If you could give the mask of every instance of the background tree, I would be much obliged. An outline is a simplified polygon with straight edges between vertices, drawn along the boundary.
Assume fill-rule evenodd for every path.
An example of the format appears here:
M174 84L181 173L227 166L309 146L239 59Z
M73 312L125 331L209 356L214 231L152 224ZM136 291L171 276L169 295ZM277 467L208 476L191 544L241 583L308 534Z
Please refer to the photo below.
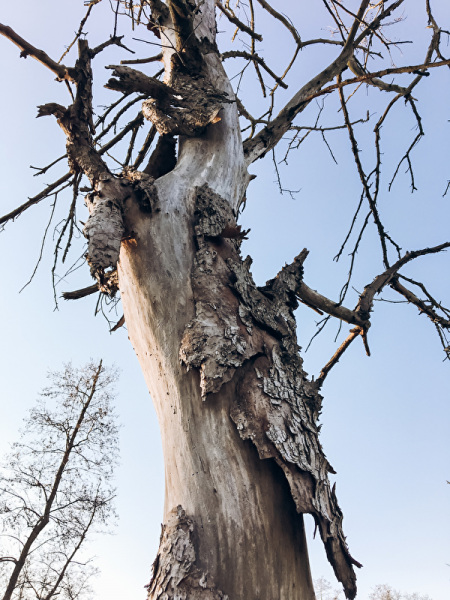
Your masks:
M394 589L387 584L381 584L376 586L369 596L369 600L431 600L430 596L417 593L402 593Z
M338 600L342 593L338 590L334 590L330 582L323 577L314 580L314 589L317 600Z
M438 252L449 246L447 242L404 254L383 225L377 206L381 160L380 129L399 100L405 100L416 118L415 101L411 94L431 67L445 66L439 45L442 32L426 3L432 36L424 60L400 67L367 71L367 58L382 59L375 44L392 45L380 28L403 2L362 4L356 12L338 2L328 6L341 40L310 39L304 43L289 21L265 2L258 3L289 30L296 44L294 59L303 46L331 46L338 51L326 68L295 93L274 119L270 104L268 113L257 119L235 101L252 126L251 137L241 147L235 102L221 63L214 44L213 3L192 4L183 2L155 3L124 6L133 20L159 32L166 68L165 84L118 65L107 87L145 97L142 113L154 123L133 165L116 176L101 158L129 132L132 143L121 164L128 167L141 115L98 152L92 137L91 76L90 61L109 45L121 45L115 25L111 40L92 49L81 39L76 67L61 66L5 26L1 31L29 55L35 56L76 90L71 108L52 103L40 107L40 115L55 114L66 135L70 172L40 195L3 218L5 223L70 181L75 185L74 201L56 246L74 231L74 203L82 172L91 180L88 200L91 216L85 231L89 239L88 258L98 285L65 297L79 297L100 288L103 293L113 293L116 287L114 267L122 240L119 278L127 325L155 401L163 428L168 479L165 530L158 565L176 569L173 555L164 556L175 532L183 528L190 561L180 588L204 588L203 594L220 594L216 587L235 596L263 593L272 598L280 594L313 594L305 555L301 520L296 516L281 472L286 478L298 512L309 512L314 516L330 560L349 597L355 595L355 579L341 525L342 516L327 478L328 465L317 438L317 418L321 408L320 388L328 372L353 340L361 336L368 351L367 333L374 296L390 284L436 323L444 348L448 313L419 282L425 301L397 282L398 270L417 257ZM265 287L256 289L249 272L250 261L241 261L236 240L241 236L234 221L249 179L245 166L272 150L291 128L293 119L320 97L339 90L341 108L363 189L362 201L368 209L351 256L355 257L362 236L373 219L383 259L374 281L359 296L354 310L344 309L343 304L350 277L337 304L313 292L302 280L305 251ZM348 338L314 382L307 379L298 356L292 312L298 298L307 305L355 325ZM342 88L366 82L394 95L376 129L376 166L365 174ZM256 41L252 4L248 26L229 7L218 4L219 11ZM149 594L175 593L176 579L161 582L156 571ZM147 166L141 174L136 170L157 130L161 136ZM383 84L381 77L399 73L414 74L406 86ZM251 41L251 52L239 52L235 57L253 62L257 73L262 64ZM252 441L261 458L269 459L260 464L251 445L239 443L229 419L230 414L241 436ZM201 525L201 534L196 541L196 564L190 531ZM181 135L176 167L173 152L172 135ZM243 573L239 554L252 557ZM204 410L200 399L213 395L215 400ZM179 353L185 366L194 367L189 374L178 363ZM281 506L288 526L276 518ZM326 134L316 122L308 130ZM402 162L410 165L411 152L408 148ZM349 79L340 79L348 68L353 72ZM201 370L200 390L195 369ZM301 141L295 133L291 147ZM283 557L281 569L275 557ZM208 571L212 584L204 582ZM323 89L336 76L337 82ZM231 467L225 474L220 465Z
M410 593L402 593L387 584L379 584L373 589L369 595L369 600L431 600L430 595L422 594L416 592ZM334 590L330 582L323 577L314 580L314 589L317 600L338 600L342 593L338 590Z
M81 599L90 591L89 581L96 571L91 559L86 558L85 546L92 534L108 525L114 516L113 500L115 495L111 480L117 459L117 427L112 405L116 374L100 364L90 363L77 370L68 364L62 372L53 372L48 376L52 384L41 393L41 398L26 420L20 442L15 443L0 473L0 517L1 521L0 554L0 579L2 600L50 600L57 597L67 600Z

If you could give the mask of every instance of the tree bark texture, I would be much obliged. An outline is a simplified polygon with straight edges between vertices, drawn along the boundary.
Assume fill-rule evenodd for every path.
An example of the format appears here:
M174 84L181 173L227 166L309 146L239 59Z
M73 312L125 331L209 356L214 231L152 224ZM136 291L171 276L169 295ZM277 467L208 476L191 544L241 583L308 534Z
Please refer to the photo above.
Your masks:
M312 513L336 573L350 598L355 596L355 578L341 526L342 516L326 476L331 469L319 443L317 423L321 399L314 385L306 379L298 352L293 311L296 306L294 290L302 276L301 261L286 268L263 290L257 289L249 271L251 260L240 257L240 231L235 217L248 183L236 104L227 100L204 133L180 138L178 161L174 170L156 180L140 177L140 203L133 194L125 201L124 220L126 239L122 244L119 265L119 284L129 336L142 367L157 412L162 434L166 480L165 511L161 545L148 589L149 599L201 598L313 600L314 596L301 513ZM221 96L233 100L233 92L216 51L206 54L207 74ZM196 34L214 39L213 3L209 3ZM156 210L142 210L142 197L147 195Z

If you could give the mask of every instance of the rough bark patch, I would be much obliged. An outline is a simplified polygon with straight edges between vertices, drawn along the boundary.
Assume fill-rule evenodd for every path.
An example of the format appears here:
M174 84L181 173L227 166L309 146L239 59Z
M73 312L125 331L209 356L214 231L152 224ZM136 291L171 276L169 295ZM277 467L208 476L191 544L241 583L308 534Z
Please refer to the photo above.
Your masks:
M188 368L193 367L200 369L202 394L204 399L234 377L236 384L235 403L230 412L242 439L251 439L262 459L273 458L283 471L288 481L298 512L313 514L331 564L349 599L355 597L356 579L352 565L361 566L350 556L342 528L342 513L328 479L328 472L334 472L326 458L319 440L319 418L322 399L315 385L309 381L303 368L296 337L296 325L293 311L298 306L294 292L303 273L300 259L287 266L263 288L257 288L250 273L251 259L242 260L239 251L239 241L224 238L226 232L237 229L234 216L227 202L204 185L196 190L196 218L195 235L197 250L192 276L196 315L186 328L180 351L180 359Z
M211 190L205 186L196 190L196 211L197 223L195 228L197 249L192 277L196 316L187 326L180 349L180 359L188 368L195 367L200 369L202 396L219 391L222 385L232 378L236 370L248 359L257 353L253 339L249 337L244 325L239 317L239 302L229 286L230 272L224 259L235 251L236 241L226 240L220 237L221 233L232 225L236 229L234 216L228 203L219 196L214 194L215 203L211 203Z
M132 183L134 194L138 202L140 210L148 213L157 212L160 210L159 205L159 201L156 186L154 185L155 177L144 172L137 171L132 168L126 168L124 172L125 177Z
M108 178L97 183L95 193L87 195L85 199L90 216L84 228L83 232L88 241L88 261L93 277L98 273L102 273L108 268L116 268L119 257L121 241L124 233L122 211L124 191L116 179Z
M94 191L84 198L90 215L83 232L88 241L88 248L87 259L91 269L91 273L99 282L100 286L107 288L108 274L104 271L110 267L114 272L118 262L121 244L125 235L132 236L134 232L126 231L123 219L123 208L127 200L133 194L137 201L141 211L151 213L159 210L157 192L154 183L154 178L146 174L126 168L120 177L113 177L105 174L96 182Z
M179 506L169 514L167 522L162 528L159 551L153 565L153 573L151 581L148 586L148 600L229 600L227 595L222 594L209 580L208 574L201 571L196 565L196 555L193 541L194 523L186 514L183 508Z

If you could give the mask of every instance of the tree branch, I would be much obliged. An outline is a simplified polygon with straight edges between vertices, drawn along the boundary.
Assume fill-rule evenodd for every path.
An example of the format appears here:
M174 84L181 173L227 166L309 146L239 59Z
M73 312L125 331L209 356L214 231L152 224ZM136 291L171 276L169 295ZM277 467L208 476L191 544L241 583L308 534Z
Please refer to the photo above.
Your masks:
M300 282L296 291L296 295L301 302L312 308L318 309L326 313L350 324L357 325L366 328L368 324L367 320L363 319L356 311L353 311L343 306L336 302L329 299L308 287L304 282Z
M355 46L358 46L370 33L374 33L380 26L383 20L387 17L391 15L405 0L398 0L392 4L381 12L355 40Z
M411 73L424 75L428 69L450 65L450 59L431 63L427 63L396 68L391 68L382 70L339 82L323 88L324 84L328 82L345 68L349 57L344 50L339 57L317 76L308 82L285 106L276 118L272 121L253 138L244 142L244 149L247 165L262 157L277 144L289 128L294 118L307 107L313 99L350 85L363 82L369 83L372 79L394 74Z
M359 27L362 22L363 17L368 6L369 6L370 0L362 0L360 7L357 14L352 16L354 16L354 21L344 46L344 51L352 47L353 43Z
M337 59L319 74L312 79L299 90L285 106L275 118L254 137L245 141L243 145L247 166L274 148L288 130L295 117L305 109L310 102L324 85L330 81L345 68L348 59L349 51L343 50Z
M356 34L359 21L355 20L354 25L345 43L344 48L338 57L321 73L312 79L299 90L285 106L275 118L254 137L243 142L247 165L262 157L277 144L289 128L293 120L313 99L348 85L364 82L370 83L375 78L375 85L379 84L376 79L392 74L413 73L424 76L428 69L450 65L450 60L445 60L396 68L391 68L369 73L331 85L325 88L323 86L345 69L352 54L352 49L359 46L366 36L380 26L382 20L391 14L405 0L399 0L381 13L350 45L350 42ZM357 15L360 19L369 2L362 2Z
M90 57L93 58L98 54L111 45L115 45L122 48L133 54L136 53L130 49L122 43L123 36L119 36L113 35L106 41L94 48L90 49Z
M367 328L370 324L356 312L344 307L338 302L333 301L313 290L303 282L303 264L309 253L306 247L294 260L291 264L287 265L279 272L275 278L267 283L267 289L271 289L276 293L282 290L293 292L299 301L316 310L322 311L350 324L357 325L362 328Z
M75 300L97 293L99 290L98 284L94 284L92 285L75 291L69 292L63 292L62 297L66 300Z
M308 287L303 280L303 264L308 254L308 250L304 249L294 260L291 264L285 266L273 280L269 281L261 291L267 293L293 292L299 301L321 314L326 313L341 320L357 326L351 330L349 335L324 367L316 381L318 389L322 386L324 380L330 370L339 360L343 354L357 336L361 335L367 356L371 356L367 340L367 332L371 325L370 319L375 295L381 292L384 287L389 284L392 288L399 292L410 302L416 305L420 311L428 315L435 324L447 329L450 329L450 320L443 318L406 288L398 282L397 274L400 268L418 257L441 252L450 247L450 241L437 246L408 252L389 268L375 278L372 283L366 286L361 294L354 311L342 306L342 301L335 302Z
M220 1L221 0L216 0L215 3L219 9L226 17L229 21L235 25L242 31L246 33L251 37L259 41L263 40L262 36L253 31L252 29L243 23L235 16L234 12L230 9L225 7Z
M227 51L221 55L223 61L228 58L233 58L237 57L242 58L253 61L260 65L279 85L285 89L287 89L288 85L284 83L280 77L278 76L268 67L263 58L262 58L257 54L251 54L247 52L243 51Z
M408 252L388 269L374 279L372 283L365 287L361 295L355 311L363 321L368 321L373 304L374 296L379 293L386 285L390 283L401 267L418 257L430 254L438 253L450 247L450 241L437 246L415 251Z
M433 323L437 324L446 329L450 329L450 319L446 319L442 317L425 302L419 298L410 290L400 283L397 277L393 277L389 284L391 288L399 293L410 303L414 305L418 308L420 313L427 315Z
M302 44L300 36L298 32L293 25L285 16L278 12L265 0L258 0L259 4L273 17L279 21L289 30L293 37L298 46Z
M53 72L57 76L60 81L66 80L75 81L76 77L76 73L75 69L67 67L54 61L43 51L33 46L20 36L10 27L0 23L0 34L4 36L18 46L21 51L20 56L24 58L30 56L34 58Z
M391 83L389 84L376 77L373 77L366 82L385 91L390 92L394 92L403 95L409 94L410 92L409 88L402 87ZM351 71L358 77L364 77L367 73L360 63L353 54L350 58L347 64Z
M38 203L42 200L46 198L55 190L61 185L68 181L72 177L72 173L68 172L63 176L53 183L48 186L41 192L35 196L31 198L26 202L4 216L0 217L0 226L4 226L8 221L13 220L19 216L25 211L32 206Z
M137 59L125 60L121 60L120 63L121 65L140 64L145 64L153 62L161 61L162 59L162 53L160 53L156 55L148 58Z
M148 76L140 71L121 65L110 65L105 68L113 71L112 76L105 85L106 88L128 94L136 92L145 94L154 99L162 101L167 100L175 100L176 91L168 85L153 77Z

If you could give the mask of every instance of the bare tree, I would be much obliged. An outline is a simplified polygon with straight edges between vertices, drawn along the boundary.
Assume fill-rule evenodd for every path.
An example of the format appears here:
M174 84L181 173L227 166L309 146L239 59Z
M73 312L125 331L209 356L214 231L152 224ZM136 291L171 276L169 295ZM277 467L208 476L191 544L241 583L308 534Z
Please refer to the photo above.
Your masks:
M3 226L40 202L56 197L67 186L74 188L66 219L58 230L54 261L66 260L77 227L76 204L82 191L90 214L83 231L88 241L86 257L96 284L64 295L69 300L98 292L103 300L120 293L127 327L154 402L162 428L166 475L165 522L148 592L149 598L313 599L302 514L312 514L332 566L349 599L356 595L355 561L349 550L342 526L342 513L327 475L333 471L320 445L318 420L322 404L321 387L327 375L355 339L360 339L369 355L368 334L376 296L388 287L429 318L449 356L450 313L425 283L404 275L402 269L418 259L447 250L450 242L438 239L406 253L386 227L379 207L384 131L400 104L414 116L417 130L394 171L393 181L404 166L415 189L412 153L424 131L416 100L430 73L450 66L443 43L448 33L435 18L430 0L424 0L424 19L429 35L420 60L392 66L390 50L412 40L393 40L391 29L403 21L406 0L368 1L323 0L323 22L334 34L304 39L297 24L266 0L239 2L212 0L146 0L113 2L111 36L93 48L84 34L87 20L102 0L92 0L68 50L78 43L78 58L72 62L66 51L58 62L7 25L0 25L0 33L49 69L68 90L68 106L50 102L39 107L38 116L54 115L66 138L66 155L36 172L42 174L64 159L70 170L38 194L0 219ZM239 254L243 233L236 219L245 206L250 164L282 148L287 156L311 133L326 139L329 131L339 129L347 135L361 185L361 197L337 260L352 239L350 271L337 302L309 288L304 277L306 249L262 287L256 287L250 271L251 260ZM321 329L332 317L351 327L347 338L315 378L307 378L298 349L294 311L300 301L325 317ZM368 118L353 118L349 98L367 85L386 101L373 129L374 161L372 165L359 153L358 128L370 120L371 94L366 99ZM280 75L257 50L262 38L256 25L267 16L292 39L291 53ZM107 89L120 93L96 120L93 109L93 60L113 47L126 58L111 66ZM345 305L361 240L370 230L376 235L379 270L366 273L365 284L353 308ZM316 74L286 92L289 75L308 48L329 61ZM252 68L268 105L261 111L240 100L240 82ZM216 13L246 41L241 50L217 47ZM336 98L332 113L338 123L322 124L323 103L312 122L301 121L318 100ZM240 74L234 89L223 65L236 60ZM132 26L131 40L118 35L122 18ZM139 69L162 60L163 70L150 75ZM142 54L131 59L127 53L137 39ZM157 45L152 56L143 53ZM249 136L242 142L241 127Z
M78 370L67 364L63 371L49 374L51 385L41 393L41 398L26 420L20 441L13 445L12 451L0 473L0 582L2 589L2 600L50 600L57 597L66 600L79 600L90 591L89 581L96 570L90 559L86 558L85 546L89 536L105 527L114 515L113 500L115 494L110 482L117 457L117 429L112 404L115 373L105 368L100 364L90 363Z
M334 590L330 582L323 577L314 580L314 588L316 600L339 600L341 593L339 590Z
M394 589L390 586L386 584L380 584L375 587L369 596L369 600L431 600L430 596L417 593L402 593Z

